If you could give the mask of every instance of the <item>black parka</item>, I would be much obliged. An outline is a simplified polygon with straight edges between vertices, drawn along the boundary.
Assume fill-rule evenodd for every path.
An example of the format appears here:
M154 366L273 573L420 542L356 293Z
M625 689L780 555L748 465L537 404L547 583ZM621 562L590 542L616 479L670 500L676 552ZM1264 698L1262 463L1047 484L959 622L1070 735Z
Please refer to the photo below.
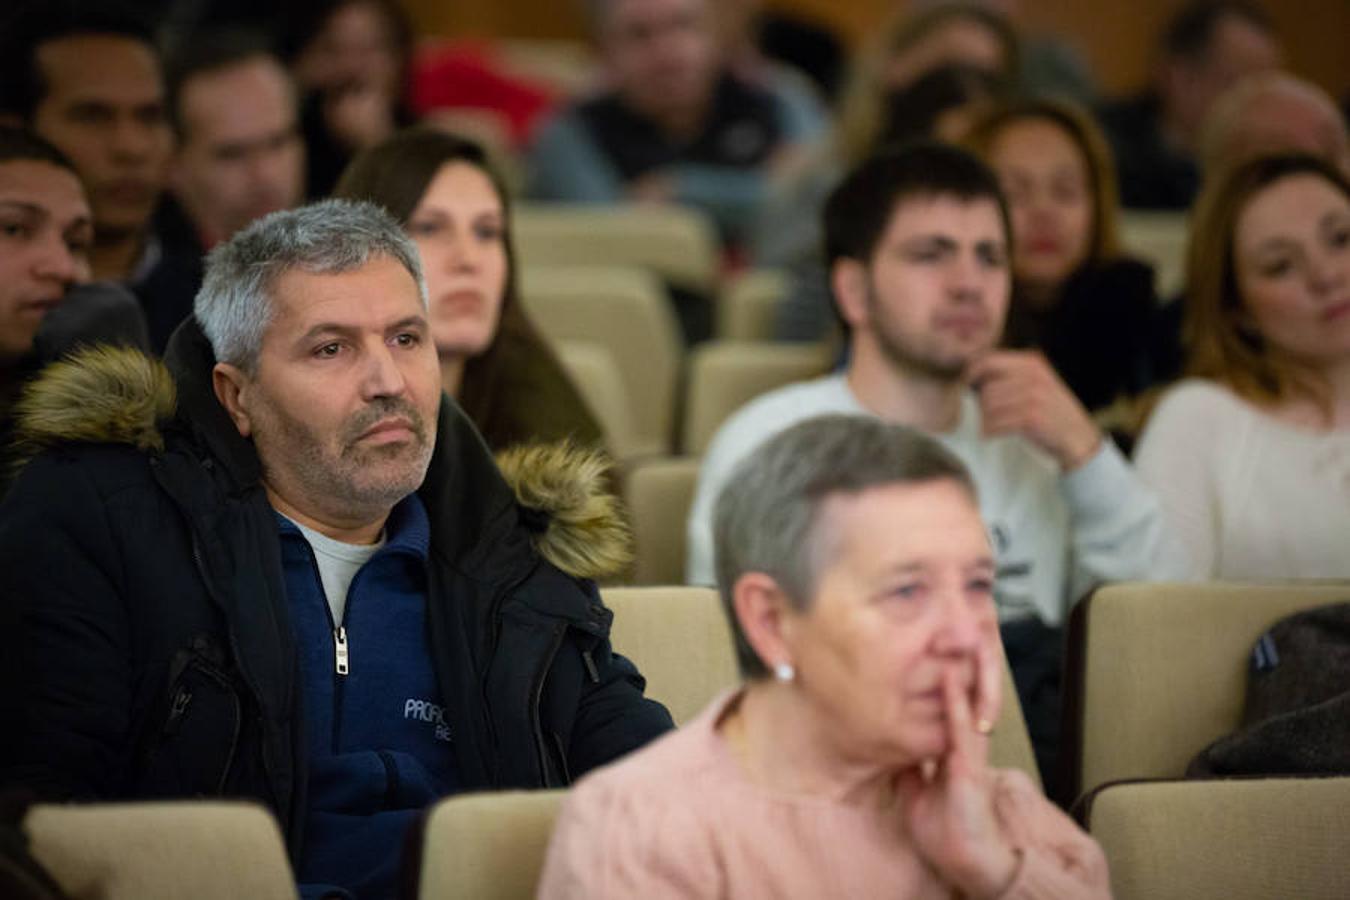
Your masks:
M217 795L258 798L279 816L294 859L300 850L306 774L297 655L285 597L276 521L261 486L259 459L216 401L210 385L211 349L191 319L175 335L163 367L131 351L97 351L43 378L22 414L21 430L34 454L0 509L0 613L7 661L0 669L5 737L0 742L0 785L21 784L51 798L116 799ZM427 615L433 662L465 789L556 787L635 748L672 726L665 708L642 697L642 677L607 643L611 617L590 581L564 572L540 554L550 517L520 504L471 425L454 404L443 398L436 447L420 496L431 520ZM611 542L613 532L602 529L592 539ZM535 481L567 480L565 470Z

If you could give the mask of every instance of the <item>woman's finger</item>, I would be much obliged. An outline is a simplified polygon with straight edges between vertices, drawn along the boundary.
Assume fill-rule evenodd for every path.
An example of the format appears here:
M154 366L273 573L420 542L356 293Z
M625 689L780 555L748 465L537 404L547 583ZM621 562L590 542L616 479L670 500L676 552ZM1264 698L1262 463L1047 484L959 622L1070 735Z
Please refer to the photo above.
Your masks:
M964 769L973 752L972 744L976 735L967 690L962 688L956 667L948 664L944 668L942 680L946 720L948 726L950 751L946 758L947 768L950 772L952 762L956 761L960 768Z
M976 657L976 675L977 693L974 703L976 731L987 736L997 723L1001 712L1002 696L1002 654L998 644L991 641L983 641L977 646Z

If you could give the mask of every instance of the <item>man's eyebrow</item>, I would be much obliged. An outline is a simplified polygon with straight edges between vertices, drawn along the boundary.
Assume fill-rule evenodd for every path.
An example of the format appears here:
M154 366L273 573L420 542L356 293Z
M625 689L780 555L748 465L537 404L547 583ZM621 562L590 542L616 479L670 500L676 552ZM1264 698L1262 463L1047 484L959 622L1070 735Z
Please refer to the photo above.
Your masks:
M46 214L46 210L38 204L25 201L9 199L0 199L0 207L9 207L27 214L41 216Z
M406 317L392 324L386 328L386 333L412 328L424 329L429 327L427 319L424 315L419 314L415 314Z
M355 333L359 330L351 326L333 322L322 322L313 326L305 332L297 339L297 343L305 343L322 335L333 334L347 336Z
M930 232L928 233L922 233L910 236L904 243L906 245L925 243L936 243L943 247L956 247L957 241L947 234L939 232Z

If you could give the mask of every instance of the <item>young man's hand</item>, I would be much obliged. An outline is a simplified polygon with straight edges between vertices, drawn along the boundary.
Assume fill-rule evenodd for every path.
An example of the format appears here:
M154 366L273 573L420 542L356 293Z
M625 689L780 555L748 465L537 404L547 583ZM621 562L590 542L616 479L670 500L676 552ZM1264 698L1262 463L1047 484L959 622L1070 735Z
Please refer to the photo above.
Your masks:
M1101 444L1102 435L1085 409L1059 377L1042 354L1035 351L994 351L976 361L970 368L967 377L977 394L981 410L983 433L987 436L1018 434L1028 439L1054 457L1065 472L1075 470L1094 456Z

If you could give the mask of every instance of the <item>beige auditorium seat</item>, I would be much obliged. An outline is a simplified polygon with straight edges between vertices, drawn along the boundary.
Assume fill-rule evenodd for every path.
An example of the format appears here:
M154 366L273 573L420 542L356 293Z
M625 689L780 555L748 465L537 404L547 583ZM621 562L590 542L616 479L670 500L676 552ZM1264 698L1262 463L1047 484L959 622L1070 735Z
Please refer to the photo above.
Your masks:
M622 375L611 351L598 342L564 340L555 343L555 349L562 364L590 409L598 419L604 432L607 446L615 459L619 461L649 456L660 451L660 442L643 440L633 425L632 405Z
M234 900L247 897L256 900L293 900L297 893L280 830L271 815L259 805L237 802L178 802L32 806L22 825L30 840L31 852L70 897L104 900Z
M1346 853L1350 822L1350 778L1135 782L1110 785L1093 794L1085 815L1087 826L1107 855L1115 900L1270 900L1277 897L1304 900L1343 900L1350 895L1350 853Z
M788 289L788 276L784 271L773 269L755 269L738 275L725 284L718 301L716 337L731 340L771 340L774 336L777 308Z
M829 364L828 350L821 345L719 340L705 343L695 348L690 357L687 397L682 435L683 453L700 456L707 448L717 429L729 415L758 395L786 384L824 374Z
M425 828L418 892L419 900L520 900L533 897L540 876L551 831L564 793L558 790L461 795L438 803L429 815Z
M646 695L663 703L679 726L691 719L719 693L740 683L730 633L716 590L704 587L669 586L663 587L605 588L601 597L614 614L610 641L617 652L634 662L647 680Z
M692 457L661 457L641 461L628 469L624 483L625 495L636 544L635 564L631 582L636 585L681 584L684 579L687 518L697 484L700 460Z
M1070 721L1069 740L1080 739L1078 790L1082 792L1115 780L1182 777L1190 760L1209 743L1237 729L1242 715L1250 650L1258 637L1277 620L1303 609L1350 598L1350 582L1310 584L1119 584L1097 590L1075 613L1073 642L1081 648L1080 713Z
M708 297L714 295L720 268L718 241L714 227L705 214L691 208L669 205L586 205L526 203L516 207L511 220L518 258L526 265L591 265L643 267L663 281Z
M530 266L521 269L520 296L532 319L548 339L554 342L584 340L606 347L617 364L629 401L634 437L644 451L668 453L673 429L676 392L682 363L682 350L679 328L663 288L651 274L638 269L617 267Z
M1188 232L1186 213L1129 211L1122 213L1120 220L1121 241L1126 252L1152 265L1155 271L1155 286L1159 297L1165 301L1176 296L1184 288Z

